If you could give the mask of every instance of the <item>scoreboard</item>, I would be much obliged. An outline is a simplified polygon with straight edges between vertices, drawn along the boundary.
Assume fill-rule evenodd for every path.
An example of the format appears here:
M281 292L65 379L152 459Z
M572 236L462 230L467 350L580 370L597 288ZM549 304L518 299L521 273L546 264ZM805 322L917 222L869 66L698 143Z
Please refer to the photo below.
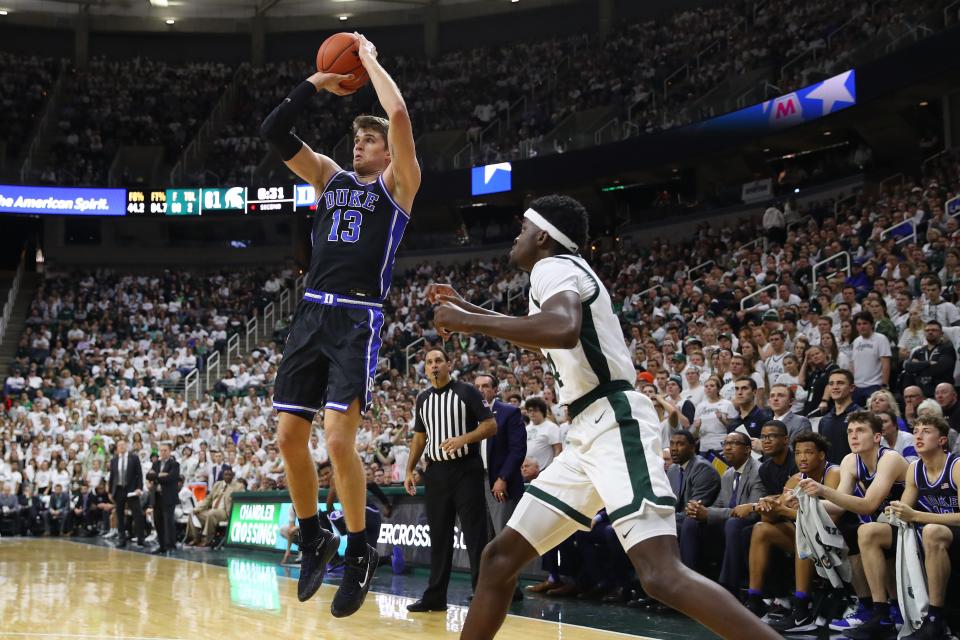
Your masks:
M127 191L127 215L136 216L160 216L183 217L209 215L243 215L247 213L294 213L296 209L294 198L295 189L293 185L251 188L243 187L215 188L177 188Z

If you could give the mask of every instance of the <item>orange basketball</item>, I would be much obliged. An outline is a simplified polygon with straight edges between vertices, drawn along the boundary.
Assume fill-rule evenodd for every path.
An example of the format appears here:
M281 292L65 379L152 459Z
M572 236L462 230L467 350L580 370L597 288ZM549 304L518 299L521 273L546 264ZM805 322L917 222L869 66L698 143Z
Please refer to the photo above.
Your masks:
M368 82L369 77L359 58L359 40L353 33L341 32L328 37L322 44L317 52L316 65L319 72L334 73L346 75L352 74L356 77L352 80L341 82L340 86L344 89L353 92L359 89Z

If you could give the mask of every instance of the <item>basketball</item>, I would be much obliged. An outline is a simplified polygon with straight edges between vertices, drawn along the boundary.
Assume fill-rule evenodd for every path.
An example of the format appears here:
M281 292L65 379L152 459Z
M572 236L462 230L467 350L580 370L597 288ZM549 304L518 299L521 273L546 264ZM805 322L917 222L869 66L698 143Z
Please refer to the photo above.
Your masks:
M369 77L359 58L359 40L353 33L341 32L331 36L324 41L318 51L316 61L317 70L326 73L333 73L346 75L352 74L356 77L352 80L341 82L340 87L353 92L365 85L368 81Z

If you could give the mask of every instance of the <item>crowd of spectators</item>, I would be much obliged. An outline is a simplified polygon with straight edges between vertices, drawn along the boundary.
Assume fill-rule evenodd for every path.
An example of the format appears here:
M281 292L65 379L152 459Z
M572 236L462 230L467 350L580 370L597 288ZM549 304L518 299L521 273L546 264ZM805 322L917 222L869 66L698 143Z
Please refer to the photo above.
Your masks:
M483 161L561 151L571 143L566 139L543 143L543 137L574 111L611 106L620 118L629 117L636 127L617 136L668 129L716 114L713 105L699 100L733 78L757 71L783 93L845 68L861 45L887 29L894 38L902 27L931 15L942 16L942 0L908 3L813 0L801 3L724 3L678 12L652 20L619 22L608 34L587 33L488 47L447 51L435 59L384 54L384 60L406 94L418 136L431 131L465 130ZM85 71L74 71L57 119L57 134L47 161L35 170L43 183L103 184L117 148L123 144L161 145L168 165L177 161L228 86L236 69L217 63L172 64L140 58L122 61L93 58ZM311 70L304 60L289 60L254 69L243 65L233 112L227 114L202 169L189 179L199 183L248 181L268 151L256 134L261 120ZM0 85L0 97L13 117L1 125L16 135L6 136L11 156L27 136L56 71L53 61L5 55L7 60ZM373 108L373 93L368 89L348 98L325 98L323 108L311 109L298 124L298 135L319 150L330 152L344 137L354 114ZM799 56L803 58L781 77L781 67Z
M74 71L66 90L64 102L57 114L57 134L45 165L37 168L43 182L51 184L106 184L108 171L119 147L123 145L162 146L166 163L173 164L191 141L222 95L234 72L228 65L208 62L183 64L173 64L138 57L130 60L91 59L86 69Z
M4 142L6 147L6 157L11 160L19 157L35 128L40 116L46 100L59 72L59 64L54 58L0 52L0 107L5 115L0 124L0 141Z

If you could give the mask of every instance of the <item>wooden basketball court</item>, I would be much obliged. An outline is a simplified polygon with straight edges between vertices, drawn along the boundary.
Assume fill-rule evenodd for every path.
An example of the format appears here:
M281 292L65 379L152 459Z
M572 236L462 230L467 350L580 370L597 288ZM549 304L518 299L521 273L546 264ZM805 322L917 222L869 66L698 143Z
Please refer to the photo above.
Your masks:
M451 606L446 613L410 615L405 608L412 598L371 591L362 609L347 620L330 617L328 606L336 587L327 585L307 604L297 602L295 581L278 575L274 567L237 559L224 567L202 562L155 556L54 539L5 539L0 540L0 639L29 638L82 638L144 640L234 638L253 640L280 638L374 638L407 639L456 638L467 613L464 607ZM573 638L580 640L606 640L636 636L511 615L497 637L505 640L531 640Z

